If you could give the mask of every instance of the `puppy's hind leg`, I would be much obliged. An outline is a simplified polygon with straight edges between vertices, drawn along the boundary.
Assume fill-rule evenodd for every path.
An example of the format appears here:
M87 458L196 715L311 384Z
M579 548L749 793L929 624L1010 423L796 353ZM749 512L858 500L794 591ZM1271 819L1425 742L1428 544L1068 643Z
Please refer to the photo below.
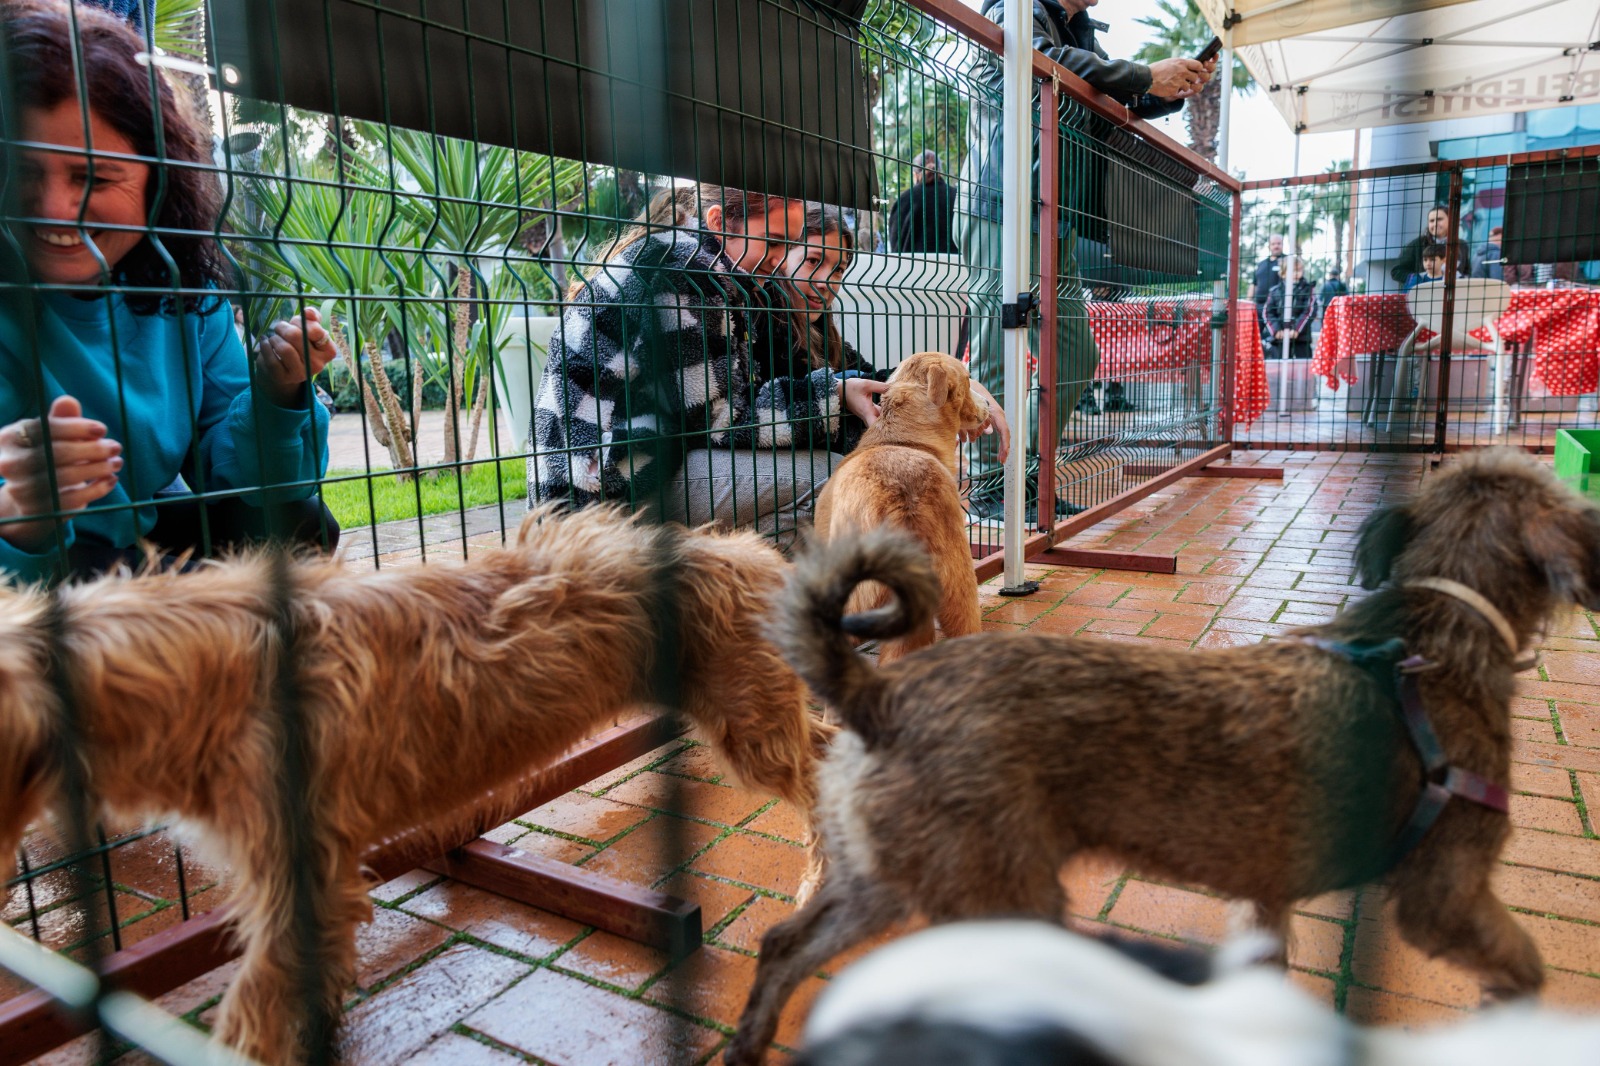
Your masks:
M774 1038L782 1010L800 983L833 957L888 927L906 914L903 905L891 891L862 879L837 877L824 883L814 898L793 917L773 927L763 937L756 976L737 1031L724 1054L726 1066L756 1066Z
M1441 878L1410 879L1395 889L1396 915L1403 938L1422 950L1478 973L1486 1003L1536 994L1544 982L1544 970L1539 951L1529 935L1513 918L1489 886L1486 870L1466 884L1456 884ZM1460 874L1459 865L1450 872Z

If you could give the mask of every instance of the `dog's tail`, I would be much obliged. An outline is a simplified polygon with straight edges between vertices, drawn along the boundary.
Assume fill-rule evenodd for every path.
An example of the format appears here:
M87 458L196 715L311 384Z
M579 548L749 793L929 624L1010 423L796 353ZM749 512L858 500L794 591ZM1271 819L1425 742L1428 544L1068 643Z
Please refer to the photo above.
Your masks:
M939 602L939 585L924 547L902 532L884 528L865 533L848 533L804 553L791 576L770 634L792 667L822 699L841 715L844 724L873 748L887 730L884 705L885 677L858 655L848 637L883 640L898 637L930 623ZM884 607L845 616L845 605L858 583L876 580L889 588L894 598Z

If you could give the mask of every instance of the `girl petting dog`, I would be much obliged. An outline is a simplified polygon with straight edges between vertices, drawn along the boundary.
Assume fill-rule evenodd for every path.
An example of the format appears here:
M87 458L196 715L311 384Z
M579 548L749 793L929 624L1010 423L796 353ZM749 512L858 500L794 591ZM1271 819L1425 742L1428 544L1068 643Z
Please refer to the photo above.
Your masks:
M38 294L13 296L0 305L0 576L26 581L95 573L144 559L135 544L145 537L173 555L202 546L202 505L193 493L276 485L269 517L259 496L204 504L210 544L259 538L269 527L310 542L332 544L339 528L310 493L326 466L327 413L309 398L308 382L336 351L314 310L276 325L256 353L252 374L227 301L207 291L233 285L215 235L222 193L210 164L210 134L189 117L163 76L139 62L145 42L122 22L96 9L35 0L3 0L0 11L24 143L18 154L22 217L9 224ZM79 97L80 70L88 99ZM81 51L75 55L73 17Z

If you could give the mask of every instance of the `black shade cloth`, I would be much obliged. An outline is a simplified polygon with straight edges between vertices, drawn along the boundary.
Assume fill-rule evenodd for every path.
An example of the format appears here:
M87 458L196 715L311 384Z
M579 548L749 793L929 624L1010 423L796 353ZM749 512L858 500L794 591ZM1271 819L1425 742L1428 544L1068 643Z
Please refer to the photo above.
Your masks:
M866 0L539 0L214 0L215 58L226 88L245 97L562 157L868 209L876 193L865 82L854 22Z
M1513 264L1560 263L1600 259L1600 158L1537 162L1508 167L1503 226L1502 255Z

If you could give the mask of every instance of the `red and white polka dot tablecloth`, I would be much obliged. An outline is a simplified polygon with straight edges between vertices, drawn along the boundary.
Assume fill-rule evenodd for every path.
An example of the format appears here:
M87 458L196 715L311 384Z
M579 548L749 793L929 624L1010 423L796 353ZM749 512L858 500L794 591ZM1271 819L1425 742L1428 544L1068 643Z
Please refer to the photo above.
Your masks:
M1149 379L1152 372L1198 367L1209 376L1211 361L1210 297L1087 303L1089 323L1101 357L1095 377L1105 380ZM1247 300L1237 301L1234 316L1238 362L1235 378L1234 418L1237 422L1251 423L1266 410L1271 399L1254 304Z
M1505 342L1533 346L1534 362L1532 375L1551 395L1579 395L1600 389L1600 290L1514 289L1506 312L1495 323ZM1416 325L1407 309L1404 293L1340 296L1329 303L1310 367L1313 373L1326 378L1330 386L1337 389L1339 380L1355 382L1355 355L1394 351ZM1487 330L1474 330L1473 337L1488 343ZM1434 336L1425 330L1423 339Z

